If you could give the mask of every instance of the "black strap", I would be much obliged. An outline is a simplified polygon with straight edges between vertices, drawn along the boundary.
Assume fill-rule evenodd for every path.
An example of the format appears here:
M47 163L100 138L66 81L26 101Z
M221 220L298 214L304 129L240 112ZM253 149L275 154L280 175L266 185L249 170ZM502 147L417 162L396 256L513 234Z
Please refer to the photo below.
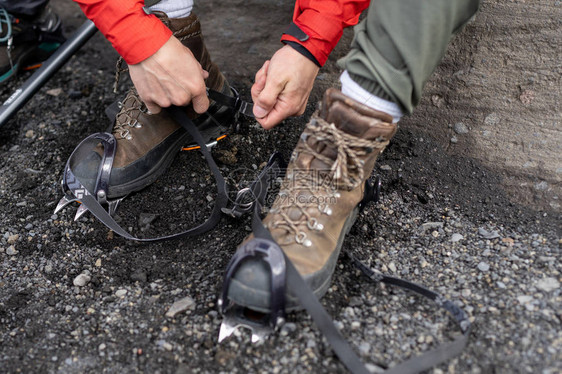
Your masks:
M445 343L436 348L421 355L413 357L384 372L390 374L402 374L417 373L435 366L460 354L466 345L470 331L470 322L464 312L453 303L434 292L414 283L402 279L377 274L372 270L353 256L347 252L347 255L358 268L373 282L381 282L401 287L417 293L434 301L452 315L463 334L450 343ZM368 374L369 372L350 345L335 326L331 318L307 284L300 275L288 257L283 253L285 260L287 289L296 295L300 303L308 312L319 329L327 339L335 353L345 366L354 374ZM269 231L264 227L259 214L261 207L257 202L253 215L252 226L255 237L275 242ZM376 368L383 370L380 366Z
M291 23L283 33L294 37L298 40L302 42L306 41L309 39L309 35L308 35L298 26L293 22L291 22Z

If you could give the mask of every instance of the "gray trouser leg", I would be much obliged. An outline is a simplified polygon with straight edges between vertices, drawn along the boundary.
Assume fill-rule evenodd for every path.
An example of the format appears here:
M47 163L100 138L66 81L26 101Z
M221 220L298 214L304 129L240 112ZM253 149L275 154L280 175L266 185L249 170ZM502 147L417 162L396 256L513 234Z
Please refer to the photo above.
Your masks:
M32 17L37 16L41 12L48 2L50 0L0 0L0 7L4 8L10 13L19 16L27 16Z
M380 97L398 103L404 111L411 113L420 100L423 86L445 53L447 46L453 35L461 29L476 13L480 0L372 0L366 18L355 27L355 35L350 53L339 61L340 66L348 71L352 79L368 91Z

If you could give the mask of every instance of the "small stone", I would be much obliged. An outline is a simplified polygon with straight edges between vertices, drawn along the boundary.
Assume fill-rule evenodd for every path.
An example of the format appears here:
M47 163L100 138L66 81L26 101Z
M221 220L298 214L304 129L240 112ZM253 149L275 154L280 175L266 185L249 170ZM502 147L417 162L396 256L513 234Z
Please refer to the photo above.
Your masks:
M536 183L534 187L536 190L541 191L546 191L548 188L548 183L545 181L541 181L543 182Z
M127 290L123 289L120 289L115 292L115 296L120 297L125 296L127 294Z
M500 122L500 117L497 113L493 112L494 113L490 113L484 120L484 123L489 126L494 126L499 124Z
M98 347L98 350L102 351L106 349L106 345L105 343L101 343Z
M431 100L433 105L438 108L441 108L444 102L444 98L439 95L432 95Z
M535 92L532 90L524 90L521 94L519 98L520 100L524 105L528 105L534 100L535 96Z
M362 356L368 356L370 352L371 348L371 345L367 342L361 342L363 343L359 344L359 351Z
M86 285L90 282L91 278L89 275L83 273L81 274L80 274L73 280L73 284L78 287L82 287Z
M500 236L498 232L496 231L487 231L487 230L483 228L479 228L478 230L478 234L486 239L492 240L491 239L499 238Z
M503 237L502 242L508 245L509 246L513 246L514 244L514 239L510 238L506 237L508 238L504 238Z
M25 135L26 138L33 138L35 136L35 132L32 130L28 130Z
M82 96L82 92L77 90L70 90L68 94L71 99L80 99Z
M47 90L46 93L48 95L55 97L59 96L63 91L63 89L61 88L55 88L53 89Z
M469 130L465 124L461 122L454 124L454 131L458 134L465 134L469 132Z
M430 229L435 229L442 228L444 224L442 223L444 222L428 222L423 224L419 227L419 231L424 232Z
M388 264L388 268L391 272L395 273L397 271L396 266L393 261Z
M95 263L96 268L97 267L101 267L102 266L102 262L101 259L97 259Z
M382 165L381 164L380 169L386 171L391 171L392 169L393 168L389 165Z
M10 245L6 250L6 254L10 256L14 256L18 254L18 252L13 245Z
M19 239L19 235L17 234L13 235L10 235L7 240L7 243L10 244L15 244L18 239Z
M358 321L353 321L351 324L351 329L354 331L359 330L361 326L361 323Z
M148 228L153 221L158 217L156 214L146 213L141 213L139 217L139 226L141 227Z
M174 302L170 308L166 313L165 316L170 318L174 318L176 315L189 309L195 306L195 302L192 298L188 296Z
M453 144L457 144L458 142L458 138L456 136L452 136L450 140L451 143Z
M454 234L453 234L451 238L451 242L457 242L463 239L464 239L463 235L456 233Z
M490 268L489 264L488 264L485 262L480 262L477 267L478 267L479 270L483 272L487 272Z
M518 296L517 299L521 304L526 304L532 301L534 297L526 295L520 295L522 296Z
M506 287L505 283L504 283L500 281L499 281L495 284L497 284L498 288L503 289L507 288Z
M463 289L461 292L461 296L465 297L469 297L471 294L471 290L469 289Z
M143 283L147 282L147 273L141 270L136 270L131 274L131 278L133 281L137 281Z
M538 282L537 281L536 287L543 291L548 292L550 292L559 288L560 288L560 283L556 278L551 277L542 279Z
M375 374L384 373L385 369L370 363L366 363L368 364L365 364L366 369L372 374Z
M47 264L44 268L44 271L48 274L52 272L53 270L53 266L51 264Z

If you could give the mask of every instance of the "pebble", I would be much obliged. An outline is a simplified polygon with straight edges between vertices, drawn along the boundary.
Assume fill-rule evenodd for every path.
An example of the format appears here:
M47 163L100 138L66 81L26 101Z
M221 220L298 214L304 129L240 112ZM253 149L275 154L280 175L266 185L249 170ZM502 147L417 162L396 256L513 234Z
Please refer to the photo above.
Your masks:
M362 342L359 346L359 351L362 356L368 356L370 352L371 348L371 345L367 342Z
M13 245L10 245L6 250L6 254L10 256L14 256L17 255L18 252Z
M127 294L127 290L123 289L120 289L115 292L115 296L120 297L125 296Z
M478 234L486 239L492 240L491 239L499 238L500 236L498 232L496 231L487 231L487 230L483 228L479 228L478 230Z
M18 239L19 239L19 235L17 234L13 235L8 236L7 243L10 244L15 244Z
M469 130L465 124L461 122L454 124L454 131L458 134L465 134L469 132Z
M500 117L498 113L492 112L494 113L490 113L484 120L484 123L489 126L491 126L498 125L500 122Z
M390 262L388 265L388 269L392 272L395 273L397 270L396 266L394 262Z
M458 138L456 136L452 136L450 140L451 143L453 144L457 144L458 142Z
M560 283L556 278L551 277L542 279L538 282L537 281L536 287L543 291L548 292L550 292L559 288L560 288Z
M75 277L73 281L73 284L78 287L82 287L86 285L90 282L91 278L89 275L82 273Z
M457 242L463 239L464 239L463 235L459 234L460 233L457 233L453 234L451 238L451 242Z
M520 295L522 296L518 296L517 299L521 304L526 304L532 301L534 297L526 295Z
M55 88L46 91L46 94L54 97L58 97L63 91L63 89L61 88Z
M477 267L478 267L479 270L483 272L487 272L490 268L489 264L485 262L480 262Z
M380 169L386 171L391 171L392 169L393 168L389 165L382 165L381 164Z
M188 296L176 301L175 301L166 313L165 316L170 318L174 318L176 315L189 309L195 306L195 301L190 297Z
M35 132L33 130L29 130L25 133L25 137L28 138L33 138L35 136Z
M419 228L420 232L424 232L430 229L435 229L442 228L444 224L443 222L429 222L422 224Z

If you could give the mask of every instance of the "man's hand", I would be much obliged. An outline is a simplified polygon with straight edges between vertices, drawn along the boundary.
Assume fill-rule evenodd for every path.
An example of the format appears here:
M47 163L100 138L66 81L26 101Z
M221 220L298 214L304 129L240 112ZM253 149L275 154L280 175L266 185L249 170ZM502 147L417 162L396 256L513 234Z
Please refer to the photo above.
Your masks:
M256 73L255 82L251 90L256 120L266 129L270 129L287 117L294 115L300 115L304 113L309 96L319 69L317 65L291 47L286 45L277 51L270 60L266 61L260 70Z
M209 106L204 79L208 78L208 72L203 69L190 50L184 46L178 39L172 36L157 52L140 63L129 66L129 73L139 95L151 113L159 113L162 107L168 107L172 105L185 106L191 102L195 111L199 113L205 112Z

